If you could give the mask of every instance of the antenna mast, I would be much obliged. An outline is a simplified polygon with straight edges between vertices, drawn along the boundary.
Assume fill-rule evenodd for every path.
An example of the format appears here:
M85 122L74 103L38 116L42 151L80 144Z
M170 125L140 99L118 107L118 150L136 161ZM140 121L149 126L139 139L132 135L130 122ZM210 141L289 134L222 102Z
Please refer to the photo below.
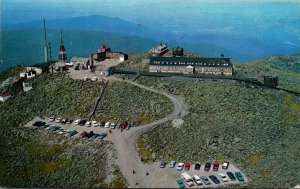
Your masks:
M48 49L46 37L46 29L45 18L43 18L43 24L44 28L43 26L44 30L44 60L46 64L48 61Z

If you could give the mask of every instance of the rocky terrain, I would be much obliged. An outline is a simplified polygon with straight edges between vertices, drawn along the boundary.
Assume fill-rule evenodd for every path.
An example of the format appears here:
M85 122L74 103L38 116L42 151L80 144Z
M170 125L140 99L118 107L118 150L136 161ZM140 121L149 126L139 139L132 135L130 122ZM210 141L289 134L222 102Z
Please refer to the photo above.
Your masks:
M43 130L33 130L24 128L23 125L38 115L51 115L76 117L81 116L87 116L93 101L101 85L90 82L76 81L69 78L62 74L43 74L33 80L34 88L32 91L25 93L20 90L15 90L14 97L8 100L4 103L0 102L0 118L1 122L0 133L0 185L8 187L70 187L93 187L97 186L118 187L124 186L126 182L115 163L116 157L115 150L112 144L107 142L97 143L90 141L83 141L54 135ZM11 76L15 74L7 74Z
M100 103L96 112L96 117L100 120L106 121L110 119L124 120L128 120L134 126L142 125L147 124L163 117L171 113L173 108L170 100L163 96L153 93L147 91L138 87L126 83L116 82L110 82L104 93Z
M291 95L287 93L259 87L247 84L243 84L233 81L201 81L192 79L172 78L158 78L140 77L137 81L141 84L165 91L169 93L181 96L185 101L188 107L188 114L181 118L183 123L174 127L174 123L170 122L166 124L149 131L143 135L137 145L143 156L154 154L157 159L162 159L182 161L199 161L203 163L217 159L218 161L228 160L240 167L252 182L250 182L250 187L290 187L300 183L299 177L300 163L300 143L299 139L300 131L300 102L299 97ZM152 160L152 156L147 159Z

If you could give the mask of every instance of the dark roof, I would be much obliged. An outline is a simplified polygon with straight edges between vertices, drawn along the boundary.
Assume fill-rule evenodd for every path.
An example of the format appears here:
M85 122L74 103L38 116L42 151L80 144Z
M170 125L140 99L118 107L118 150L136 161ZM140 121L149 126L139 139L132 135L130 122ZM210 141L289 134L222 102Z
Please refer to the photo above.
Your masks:
M154 65L173 66L184 66L203 67L232 67L231 61L231 58L198 58L178 57L152 57L151 56L149 65Z
M6 93L1 93L0 96L3 97L11 96L12 94L8 92L4 92Z

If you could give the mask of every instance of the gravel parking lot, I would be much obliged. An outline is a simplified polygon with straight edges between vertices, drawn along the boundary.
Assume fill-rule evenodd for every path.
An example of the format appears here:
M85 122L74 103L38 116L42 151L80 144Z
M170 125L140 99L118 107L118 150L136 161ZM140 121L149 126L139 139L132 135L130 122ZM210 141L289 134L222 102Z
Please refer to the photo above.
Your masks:
M138 163L142 168L145 175L143 176L145 180L143 181L146 186L156 188L178 188L176 180L181 178L181 173L186 172L192 177L195 175L202 176L207 176L214 175L217 177L217 173L224 173L229 181L227 182L223 182L218 178L221 184L215 184L209 179L212 185L207 185L203 184L198 186L194 183L195 185L191 187L185 186L191 188L219 187L224 185L237 184L243 184L248 182L248 179L244 176L245 181L242 183L237 180L232 182L225 173L229 171L233 173L240 170L232 164L229 165L228 170L223 170L221 167L221 163L218 171L213 171L211 165L210 171L204 171L205 162L200 162L201 164L200 170L194 170L195 164L191 162L191 167L189 171L181 170L183 171L177 171L177 164L180 162L177 162L174 168L170 168L168 161L165 168L160 168L160 162L156 162L152 164L148 164ZM88 132L92 131L98 134L103 132L107 133L107 137L104 138L104 140L109 140L115 142L118 140L115 137L122 135L126 136L132 130L123 130L123 132L119 129L111 129L113 133L109 133L109 128L103 128L91 126L90 127L84 126L74 125L74 121L72 124L64 124L53 122L49 122L49 118L42 119L37 117L25 125L27 127L32 127L32 124L38 121L42 121L48 124L53 124L59 126L64 129L69 130L76 130L78 133L72 137L79 137L80 133L84 131ZM87 139L92 140L98 141L100 139ZM145 174L148 173L148 175Z
M90 70L76 70L72 67L69 68L68 73L69 76L74 79L83 79L86 77L90 79L94 78L92 77L97 77L99 82L100 80L101 82L101 78L105 80L107 79L107 77L101 76L100 72L103 70L107 69L107 68L115 66L121 63L123 63L122 62L115 60L105 60L105 61L94 63L95 68L96 66L95 72L91 72Z

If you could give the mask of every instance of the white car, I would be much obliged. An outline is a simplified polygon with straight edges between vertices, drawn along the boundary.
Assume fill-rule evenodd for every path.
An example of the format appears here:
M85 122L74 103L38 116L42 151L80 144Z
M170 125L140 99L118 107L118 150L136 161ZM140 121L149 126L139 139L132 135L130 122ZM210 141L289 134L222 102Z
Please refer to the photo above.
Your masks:
M78 125L81 120L82 119L78 119L76 120L75 120L74 124L77 125Z
M226 175L222 173L218 173L218 177L224 182L228 182L228 180L226 176L224 176Z
M227 170L229 166L229 162L224 162L222 166L222 169Z
M91 125L91 121L87 121L86 124L87 127L90 127Z
M49 119L49 122L53 122L55 119L54 115L53 117L52 115Z
M179 163L177 166L177 171L182 171L183 167L184 167L184 163Z
M107 128L111 127L110 126L110 122L106 122L104 127Z
M194 186L194 185L193 181L185 181L185 184L190 187Z
M96 122L98 121L92 121L92 125L95 127L99 126L100 125Z
M194 182L198 185L203 185L203 183L200 178L196 175L194 175L193 178Z
M60 134L63 134L68 133L64 130L62 131L57 132Z
M56 121L56 123L59 123L60 122L62 118L57 118Z

